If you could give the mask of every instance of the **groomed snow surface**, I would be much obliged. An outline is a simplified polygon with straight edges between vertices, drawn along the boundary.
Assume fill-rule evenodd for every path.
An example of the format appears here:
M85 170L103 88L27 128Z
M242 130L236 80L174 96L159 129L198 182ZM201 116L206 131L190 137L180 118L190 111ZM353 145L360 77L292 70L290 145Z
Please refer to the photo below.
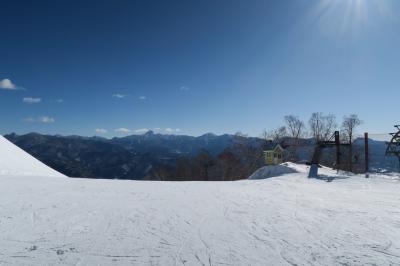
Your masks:
M307 179L307 166L287 164L283 168L290 168L295 172L271 177L270 173L266 175L267 179L230 182L160 182L76 179L33 176L20 176L4 175L0 177L0 265L7 265L400 265L400 185L398 177L372 176L368 179L356 175L350 177L326 168L320 168L321 179Z

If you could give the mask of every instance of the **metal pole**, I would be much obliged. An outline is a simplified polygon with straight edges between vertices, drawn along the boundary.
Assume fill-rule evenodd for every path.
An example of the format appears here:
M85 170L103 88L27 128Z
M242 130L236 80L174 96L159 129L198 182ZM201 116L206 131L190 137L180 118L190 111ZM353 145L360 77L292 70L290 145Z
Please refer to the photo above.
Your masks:
M370 177L369 176L369 148L368 133L366 133L368 132L364 133L365 147L365 168L366 178Z
M338 169L339 169L340 161L340 136L339 131L335 131L335 136L336 152L336 164Z

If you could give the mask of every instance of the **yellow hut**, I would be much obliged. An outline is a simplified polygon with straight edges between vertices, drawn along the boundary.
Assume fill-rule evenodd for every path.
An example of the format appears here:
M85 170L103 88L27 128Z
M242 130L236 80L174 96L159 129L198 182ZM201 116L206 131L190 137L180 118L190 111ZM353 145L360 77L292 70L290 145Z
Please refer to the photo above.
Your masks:
M283 162L283 155L284 149L280 146L282 145L278 144L269 143L264 149L264 156L266 165L275 165L279 164Z

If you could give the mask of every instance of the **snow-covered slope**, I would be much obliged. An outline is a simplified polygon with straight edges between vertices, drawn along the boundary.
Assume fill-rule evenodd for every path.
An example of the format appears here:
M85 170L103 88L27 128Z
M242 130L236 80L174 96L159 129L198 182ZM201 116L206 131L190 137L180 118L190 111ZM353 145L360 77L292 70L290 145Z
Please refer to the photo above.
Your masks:
M298 172L298 169L296 169L295 164L291 163L282 163L284 164L277 165L273 165L265 166L259 169L252 174L248 179L253 179L253 180L270 178L272 177L281 176L285 174L296 173Z
M60 177L65 176L60 173L47 166L24 151L0 135L0 175L9 175L38 176L58 176Z
M77 179L41 177L40 182L29 177L14 178L5 176L0 179L0 264L11 265L325 265L400 265L400 186L399 177L372 176L368 179L355 175L350 177L326 168L319 169L322 176L334 178L332 182L326 182L322 179L307 179L308 166L286 165L295 168L296 173L260 180L247 180L234 182L159 182Z

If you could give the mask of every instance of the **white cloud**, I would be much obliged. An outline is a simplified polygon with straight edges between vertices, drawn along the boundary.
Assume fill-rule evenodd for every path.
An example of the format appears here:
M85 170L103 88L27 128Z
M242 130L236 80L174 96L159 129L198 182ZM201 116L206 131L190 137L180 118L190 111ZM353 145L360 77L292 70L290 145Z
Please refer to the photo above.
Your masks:
M116 93L117 94L113 94L112 97L116 98L120 98L121 99L126 97L127 95Z
M140 100L144 101L145 100L148 98L145 96L140 96L139 99Z
M96 133L103 134L107 133L107 130L103 128L96 128L95 131Z
M185 86L181 86L180 89L182 91L188 91L191 89L189 87Z
M41 98L25 97L21 100L25 103L33 104L38 103L39 103L43 100Z
M128 133L132 131L126 128L117 128L116 130L115 128L115 132L124 133Z
M35 122L35 119L31 117L29 117L22 120L25 122L31 123Z
M145 128L141 128L143 129L139 129L135 130L135 133L143 134L149 131L149 129Z
M175 129L171 128L167 128L166 127L165 132L169 134L176 133L180 132L182 130L178 128Z
M55 121L55 119L51 117L45 116L40 117L38 118L38 122L45 123L54 123Z
M62 99L58 99L54 101L57 103L63 103L65 101Z
M4 80L0 80L0 89L13 90L15 90L19 88L9 79L2 79Z
M161 131L161 128L154 128L153 130L158 132Z
M22 120L25 122L32 123L36 123L35 122L48 124L49 123L54 123L55 121L55 119L51 117L45 116L40 116L42 117L36 117L38 118L29 117Z

